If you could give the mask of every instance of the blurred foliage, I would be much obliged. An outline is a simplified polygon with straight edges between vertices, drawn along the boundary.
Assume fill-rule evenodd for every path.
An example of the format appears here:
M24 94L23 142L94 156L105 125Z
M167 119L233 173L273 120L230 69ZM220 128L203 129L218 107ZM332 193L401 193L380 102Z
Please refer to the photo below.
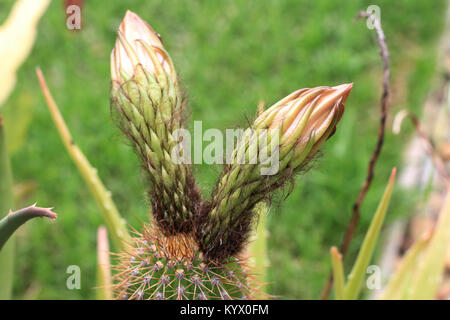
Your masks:
M352 20L358 11L366 8L374 1L290 0L247 1L241 0L198 1L164 0L142 1L135 0L85 1L82 30L78 32L67 31L63 2L54 0L40 23L37 41L30 57L19 71L17 87L4 107L17 109L27 95L34 114L26 142L14 155L12 164L17 182L32 179L39 184L33 199L43 206L54 206L60 217L50 233L47 226L31 221L19 236L17 275L14 290L14 297L71 299L95 298L96 252L96 229L103 222L98 208L65 150L55 129L34 75L34 67L39 64L46 75L49 86L77 143L98 171L122 213L133 227L139 227L138 220L147 220L146 189L136 156L112 123L109 112L109 55L114 43L116 30L127 9L137 12L161 34L185 86L192 114L189 120L203 119L203 129L243 127L255 114L258 101L262 98L268 106L298 88L354 82L354 88L347 102L347 109L337 131L313 170L301 177L286 202L279 206L275 200L268 216L269 236L268 242L271 267L268 272L271 294L291 299L317 298L330 268L329 247L339 243L351 214L351 206L365 177L367 163L375 143L378 123L381 66L372 31L367 29L365 22ZM419 111L435 71L436 46L443 24L445 0L376 1L381 8L381 16L392 58L393 108L409 108ZM377 177L362 209L362 219L347 262L353 261L384 187L386 174L402 160L400 151L411 131L398 136L387 134L383 151L376 169ZM221 168L204 165L197 168L204 194L208 194ZM82 266L81 290L68 290L66 268L72 264ZM411 205L399 191L393 194L388 221ZM13 0L0 0L0 23L4 20Z
M0 115L0 199L0 300L10 299L12 295L13 284L14 264L16 241L15 242L16 237L14 236L5 244L6 239L12 235L6 237L5 226L8 227L7 223L4 222L7 220L9 210L14 207L13 181L9 156L8 157L3 120Z
M362 243L356 260L355 261L351 271L348 276L348 280L344 289L344 299L351 300L359 299L358 298L363 286L369 264L371 262L374 251L379 238L380 232L384 222L388 208L394 185L397 168L393 168L392 172L382 198L381 198L376 211L373 216L372 220ZM333 265L333 271L335 275L337 272ZM338 296L338 292L336 290L336 296Z
M8 120L5 123L5 134L7 141L8 153L12 155L16 152L22 147L25 142L27 136L27 132L32 120L32 116L33 96L25 92L24 94L17 98L15 105L11 105L7 108L5 108L4 118Z
M0 67L2 74L0 85L0 107L4 102L8 98L14 87L16 82L16 75L17 71L21 65L26 59L31 51L37 34L37 25L41 16L45 11L51 0L17 0L11 9L8 17L0 26Z

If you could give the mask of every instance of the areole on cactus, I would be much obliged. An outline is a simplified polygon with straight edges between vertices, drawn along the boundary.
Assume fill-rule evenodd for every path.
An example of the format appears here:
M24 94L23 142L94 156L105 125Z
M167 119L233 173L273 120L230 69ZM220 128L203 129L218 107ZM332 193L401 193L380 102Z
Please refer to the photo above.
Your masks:
M174 136L174 131L183 127L184 96L180 88L174 66L157 33L136 14L128 11L119 28L116 44L111 55L111 108L120 127L131 142L141 160L149 182L149 193L151 200L151 220L140 232L136 231L130 248L118 254L114 286L117 299L241 299L252 298L257 288L248 284L253 282L243 252L254 222L257 204L270 198L271 194L286 183L287 179L304 169L326 140L332 136L344 111L344 104L352 88L352 83L333 87L320 87L295 91L259 115L250 128L245 130L209 199L202 199L189 164L175 164L170 155L177 142ZM277 156L277 170L268 175L260 175L266 159ZM245 161L256 157L263 158L259 163ZM264 138L267 143L261 146L260 141Z

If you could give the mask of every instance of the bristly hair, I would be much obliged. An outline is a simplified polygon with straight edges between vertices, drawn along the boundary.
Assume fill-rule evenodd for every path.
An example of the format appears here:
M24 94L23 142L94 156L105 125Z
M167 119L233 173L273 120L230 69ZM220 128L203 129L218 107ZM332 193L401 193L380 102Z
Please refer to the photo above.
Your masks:
M217 205L210 200L204 203L202 207L196 223L195 234L196 240L200 250L207 259L215 261L223 261L237 254L241 254L247 246L252 231L257 223L257 204L261 202L271 203L275 195L281 190L283 194L279 201L285 200L289 196L293 190L296 176L303 174L313 167L313 164L319 153L317 153L305 161L305 165L299 170L293 171L292 169L288 170L274 178L270 176L266 176L259 187L250 194L247 198L251 199L242 211L233 213L236 218L231 225L229 220L225 221L219 217L218 219L211 219L210 214L211 210ZM231 168L229 165L224 165L223 173L219 178L215 188L211 194L217 194L220 179L225 176ZM211 232L211 230L217 230L217 232Z
M172 235L180 232L185 233L191 232L194 228L193 224L199 207L201 202L201 196L190 165L184 164L180 166L176 165L172 167L176 174L170 177L173 181L172 187L166 184L161 171L162 169L157 166L162 166L164 162L171 161L166 159L160 159L161 163L154 163L150 158L147 152L150 148L151 143L143 132L146 130L156 130L145 119L143 114L144 124L147 128L140 127L128 117L117 97L111 94L111 113L115 122L124 134L131 142L133 147L141 160L143 170L147 173L147 178L151 186L149 193L151 201L152 211L156 222L160 227L161 231L168 235ZM166 135L171 133L172 128L182 128L185 118L186 99L184 93L179 89L179 95L175 96L178 101L173 102L178 107L167 122L161 126L167 130L160 139L161 147L170 153L169 147ZM134 77L119 86L118 90L132 105L132 100L129 96L127 90L123 89L129 81L135 81ZM135 107L138 113L142 110L146 106ZM183 212L189 212L187 217L182 215ZM153 106L147 106L155 109L156 104L152 103ZM135 130L131 131L131 126L134 126ZM152 101L149 95L148 100ZM141 104L143 99L139 99Z

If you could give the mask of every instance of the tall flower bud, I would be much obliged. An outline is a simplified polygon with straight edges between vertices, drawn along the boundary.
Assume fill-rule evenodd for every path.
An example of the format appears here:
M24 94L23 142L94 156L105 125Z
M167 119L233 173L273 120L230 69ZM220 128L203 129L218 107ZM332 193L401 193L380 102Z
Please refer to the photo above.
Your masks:
M336 127L344 112L344 104L352 88L352 84L344 84L336 87L321 87L302 89L294 92L260 114L254 122L252 128L247 129L241 139L233 153L231 165L227 166L220 178L207 212L203 215L203 226L197 235L200 246L205 254L211 259L222 260L239 252L247 240L251 224L253 220L256 204L269 196L271 192L285 184L293 174L302 170L320 148L326 140L334 134ZM272 159L276 159L276 171L268 175L262 175L262 170ZM259 161L243 163L242 159L247 160L256 159Z
M139 106L144 107L140 103L139 99L148 99L155 104L159 103L158 108L165 120L169 120L175 110L181 107L181 95L178 88L177 77L174 66L169 55L164 48L160 36L143 20L136 14L128 10L117 32L116 44L111 54L111 76L113 88L116 89L120 86L125 86L128 91L126 92L131 101ZM149 121L154 121L151 114L145 114ZM146 97L141 94L145 89Z
M190 232L192 228L192 222L200 196L189 166L184 164L177 165L172 160L170 155L176 143L172 132L182 127L182 118L183 100L174 66L168 53L164 48L160 36L143 20L135 13L128 10L117 32L117 38L115 46L111 54L111 78L112 82L111 97L111 103L112 109L122 130L130 140L140 157L148 174L151 185L152 211L162 231L169 235L179 232Z

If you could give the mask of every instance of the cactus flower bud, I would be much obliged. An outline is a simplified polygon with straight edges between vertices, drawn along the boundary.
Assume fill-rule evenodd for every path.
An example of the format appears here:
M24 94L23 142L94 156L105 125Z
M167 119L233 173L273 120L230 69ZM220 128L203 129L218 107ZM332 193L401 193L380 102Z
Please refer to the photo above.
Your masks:
M112 112L116 113L119 126L132 143L143 163L151 185L150 195L152 199L152 212L162 232L169 234L191 231L193 220L200 196L189 166L185 164L175 164L170 156L176 143L172 132L182 127L183 96L179 88L175 69L169 55L166 51L158 34L143 20L133 12L128 10L118 30L116 43L111 55L111 78L112 82L111 97Z
M352 84L344 84L334 87L319 87L307 89L302 89L294 92L271 107L258 116L254 124L254 129L276 129L280 130L280 161L285 155L292 158L286 162L290 168L295 169L299 167L303 162L307 158L314 155L325 141L334 133L337 124L342 116L344 109L344 104L352 88Z
M253 126L247 130L235 150L232 164L226 167L212 198L205 224L198 235L200 246L210 259L222 260L239 252L247 240L255 209L256 204L268 197L270 193L285 184L294 173L301 171L328 138L335 133L336 126L344 113L344 104L352 88L352 84L345 84L335 87L321 87L302 89L294 92L260 114L254 122ZM261 175L261 169L268 158L277 159L277 171L272 175ZM256 155L268 155L258 163L251 164L239 162L240 159L255 159ZM270 141L266 142L268 152L262 152L260 144L263 130L267 132L266 136Z
M134 73L136 66L141 65L147 71L154 75L160 72L164 72L171 77L173 81L176 81L176 76L174 68L169 56L164 49L159 35L152 29L150 25L143 20L136 14L128 10L118 30L118 36L115 47L111 54L111 76L113 81L123 82L130 79Z

